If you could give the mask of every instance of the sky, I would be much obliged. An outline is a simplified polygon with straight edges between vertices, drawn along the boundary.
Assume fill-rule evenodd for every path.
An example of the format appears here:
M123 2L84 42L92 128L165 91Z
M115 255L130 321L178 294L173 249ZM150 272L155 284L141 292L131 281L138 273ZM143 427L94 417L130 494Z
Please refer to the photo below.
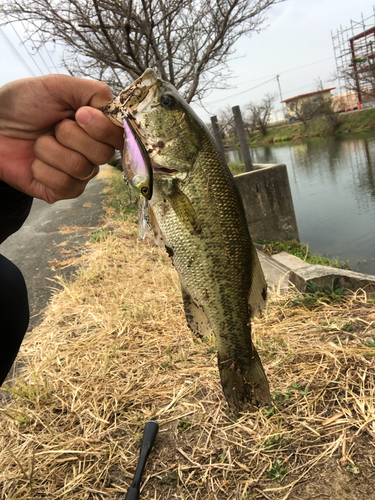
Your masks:
M375 0L357 0L353 2L342 0L288 0L271 8L263 31L250 37L242 37L236 44L236 59L229 64L232 71L231 89L213 91L203 102L204 107L193 105L194 109L206 123L211 115L218 114L224 107L239 105L242 109L250 102L259 102L267 92L274 93L278 96L275 109L281 109L278 86L276 76L278 74L283 99L316 90L316 79L321 79L325 88L336 86L337 82L327 81L336 71L331 31L335 34L340 27L350 27L350 20L361 21L361 14L365 19L373 15L373 26L375 22L374 9ZM15 79L42 74L59 71L66 74L60 63L61 50L48 53L43 49L41 56L30 57L13 29L8 25L0 30L0 52L1 64L0 85ZM25 64L20 61L4 39L4 34L17 50ZM18 25L17 30L22 39L22 26Z

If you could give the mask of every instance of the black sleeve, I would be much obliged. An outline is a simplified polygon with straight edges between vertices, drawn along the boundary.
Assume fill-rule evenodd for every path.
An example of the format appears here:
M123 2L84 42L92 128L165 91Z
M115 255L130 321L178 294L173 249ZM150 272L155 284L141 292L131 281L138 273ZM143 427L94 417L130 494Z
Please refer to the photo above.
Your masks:
M0 244L7 238L21 227L28 216L32 205L33 198L19 191L0 180Z

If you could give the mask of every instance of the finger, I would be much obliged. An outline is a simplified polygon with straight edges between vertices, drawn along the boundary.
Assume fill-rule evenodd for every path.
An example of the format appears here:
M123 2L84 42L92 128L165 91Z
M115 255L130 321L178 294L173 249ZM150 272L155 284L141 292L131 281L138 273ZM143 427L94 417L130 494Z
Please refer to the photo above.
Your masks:
M55 137L60 144L72 150L79 152L89 160L93 164L97 164L101 165L107 163L114 155L115 151L112 146L94 139L73 120L65 119L55 126Z
M75 118L80 127L88 133L92 138L104 143L111 144L116 150L122 150L124 146L123 135L123 128L116 125L112 122L100 111L91 107L82 107L76 111Z
M31 169L35 180L45 186L45 194L44 199L49 203L53 203L59 200L75 198L82 194L86 186L88 181L78 180L44 162L37 158L33 163Z
M74 150L68 148L59 143L55 137L49 136L42 136L37 139L34 148L35 157L44 163L62 172L62 174L67 175L77 180L87 179L93 171L93 164L82 154Z
M66 109L74 109L76 110L82 106L91 106L98 108L106 104L113 99L113 95L109 87L106 83L87 79L74 77L67 75L48 75L44 77L43 82L48 91L60 101Z

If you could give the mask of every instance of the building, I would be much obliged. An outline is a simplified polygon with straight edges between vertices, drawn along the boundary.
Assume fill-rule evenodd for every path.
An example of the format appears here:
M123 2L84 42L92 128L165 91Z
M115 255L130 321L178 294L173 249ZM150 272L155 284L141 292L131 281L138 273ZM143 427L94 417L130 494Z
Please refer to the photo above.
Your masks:
M293 115L300 114L298 110L307 105L309 105L318 107L320 103L324 102L331 101L331 91L337 87L330 88L321 90L299 95L282 101L284 104L285 102L288 117L295 116Z

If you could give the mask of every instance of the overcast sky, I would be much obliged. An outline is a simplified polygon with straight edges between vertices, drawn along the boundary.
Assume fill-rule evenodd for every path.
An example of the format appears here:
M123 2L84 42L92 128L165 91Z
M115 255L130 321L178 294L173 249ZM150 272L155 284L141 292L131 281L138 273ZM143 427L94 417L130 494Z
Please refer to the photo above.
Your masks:
M280 82L283 99L314 90L316 85L314 80L320 78L326 86L332 87L337 84L328 83L327 79L335 72L335 62L331 36L331 29L335 35L340 26L350 28L350 20L361 21L361 13L365 18L374 17L366 22L375 26L374 7L374 0L358 0L351 2L347 0L289 0L271 8L266 24L268 27L258 35L254 35L250 38L244 36L237 44L237 59L230 64L233 71L232 89L214 91L204 102L206 111L197 106L193 107L206 122L211 114L217 114L223 107L236 105L245 106L248 102L261 100L265 93L270 92L279 94L276 75L280 74ZM54 66L46 52L42 50L42 59L35 57L39 70L10 26L1 30L14 45L26 64L35 75L47 74L47 65L51 72L56 72L56 68L65 73L60 64L58 52L50 53ZM1 64L0 85L17 78L31 76L30 72L15 55L2 36L0 36ZM269 83L264 82L273 78Z

